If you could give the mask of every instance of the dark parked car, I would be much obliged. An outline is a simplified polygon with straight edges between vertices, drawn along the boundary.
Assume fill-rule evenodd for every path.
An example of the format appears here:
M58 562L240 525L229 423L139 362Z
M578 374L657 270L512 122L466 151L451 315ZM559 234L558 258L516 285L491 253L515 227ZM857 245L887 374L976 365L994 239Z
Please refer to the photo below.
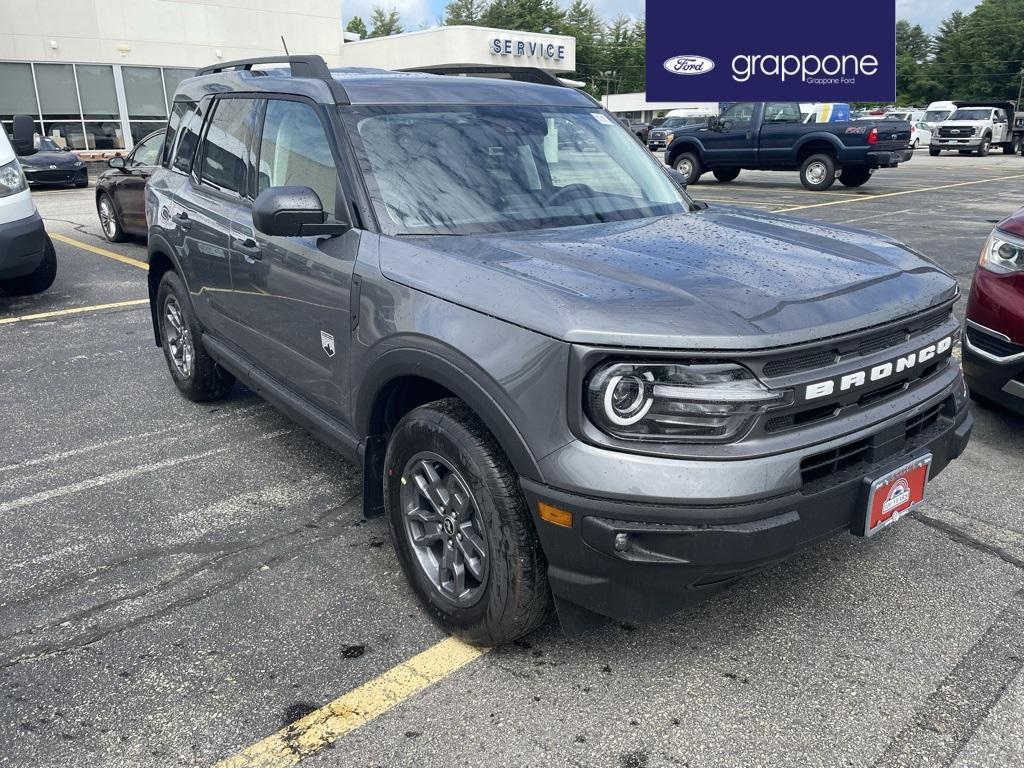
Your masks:
M662 119L660 124L651 128L647 138L648 148L653 151L663 150L671 142L677 129L689 127L705 127L708 123L708 116L676 116Z
M736 179L742 169L799 171L801 183L809 190L822 191L832 186L837 177L846 187L862 186L877 168L889 168L910 160L914 152L909 148L910 124L903 121L864 121L803 124L799 103L738 102L728 106L718 118L710 118L706 126L679 129L665 154L665 162L685 175L689 184L695 183L704 172L711 171L719 181L728 182Z
M965 448L972 427L963 376L951 352L960 330L951 308L959 294L954 277L893 240L859 230L692 202L674 176L587 95L569 87L485 78L329 69L319 56L221 63L178 85L161 164L147 185L149 283L153 328L176 388L195 402L225 397L239 380L363 468L363 510L385 514L402 569L427 611L449 630L477 643L504 643L539 627L554 608L568 631L591 627L607 616L640 620L666 615L835 532L874 535L918 505L928 482ZM586 152L556 135L567 121L588 137Z
M963 362L968 384L973 395L1001 404L1018 413L1024 414L1024 208L997 225L984 246L974 277L967 309Z
M30 185L72 185L76 187L88 187L88 171L83 161L73 152L62 148L52 139L46 136L36 135L34 139L35 154L20 157L23 172Z
M147 232L145 205L145 184L159 164L165 131L161 130L150 134L143 138L126 157L111 158L108 162L110 170L105 171L97 178L96 193L96 205L102 231L109 242L122 242L132 235L146 236Z

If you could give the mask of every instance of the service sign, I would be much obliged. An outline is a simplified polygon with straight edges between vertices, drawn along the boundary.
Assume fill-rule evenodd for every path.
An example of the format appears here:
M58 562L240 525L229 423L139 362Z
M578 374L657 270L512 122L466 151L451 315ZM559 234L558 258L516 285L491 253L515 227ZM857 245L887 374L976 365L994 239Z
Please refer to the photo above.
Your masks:
M895 0L861 0L852 4L823 3L819 0L779 0L772 2L719 3L708 0L685 4L675 0L646 0L646 88L648 101L717 101L890 102L895 101Z

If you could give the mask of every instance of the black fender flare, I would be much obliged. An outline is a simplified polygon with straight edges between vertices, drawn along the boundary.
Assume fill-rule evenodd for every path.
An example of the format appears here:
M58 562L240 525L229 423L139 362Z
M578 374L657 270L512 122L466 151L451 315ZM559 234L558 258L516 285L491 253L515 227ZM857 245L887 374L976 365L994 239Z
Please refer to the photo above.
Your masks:
M794 146L793 151L793 155L794 159L799 157L801 150L808 144L815 141L823 141L831 145L837 154L847 149L839 139L833 134L819 131L808 134L800 138Z
M392 346L374 359L367 368L354 398L354 427L357 434L372 438L374 409L379 394L392 382L403 377L414 376L428 379L443 387L462 400L477 414L498 442L518 474L543 482L538 463L520 431L508 414L511 404L497 383L481 368L465 355L437 341L416 337L413 346L405 346L414 340L409 339L397 341L403 346Z
M148 292L150 303L150 312L156 345L160 346L159 322L157 317L156 296L158 285L152 270L155 255L159 254L170 261L173 269L185 285L188 295L191 302L191 293L188 287L187 279L181 267L174 248L166 238L158 232L150 231L147 241L147 260L150 265L147 275Z
M702 143L696 137L688 136L676 138L667 149L669 160L670 167L679 153L686 151L691 151L695 152L703 165L704 161L704 148Z

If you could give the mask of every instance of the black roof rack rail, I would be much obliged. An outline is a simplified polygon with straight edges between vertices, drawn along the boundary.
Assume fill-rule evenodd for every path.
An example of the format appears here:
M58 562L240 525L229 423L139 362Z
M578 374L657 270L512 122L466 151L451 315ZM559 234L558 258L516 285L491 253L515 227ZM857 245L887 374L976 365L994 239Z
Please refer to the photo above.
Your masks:
M338 104L349 104L350 100L343 86L333 76L324 59L320 55L312 54L310 55L286 55L234 60L202 68L197 72L197 76L222 73L228 71L251 71L254 66L269 64L286 64L290 66L291 76L297 78L308 78L320 80L326 83Z
M480 64L454 64L452 65L431 65L404 69L400 71L428 73L441 75L482 76L507 75L510 80L562 87L569 87L551 73L536 67L524 67Z

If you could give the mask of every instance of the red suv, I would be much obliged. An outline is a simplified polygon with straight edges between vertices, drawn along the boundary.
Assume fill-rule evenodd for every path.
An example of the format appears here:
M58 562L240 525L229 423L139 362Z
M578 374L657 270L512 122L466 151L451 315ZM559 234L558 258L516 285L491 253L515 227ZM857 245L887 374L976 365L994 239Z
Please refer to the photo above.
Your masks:
M1024 207L997 225L985 243L974 277L967 310L966 330L963 348L963 366L971 392L998 403L1024 415Z

